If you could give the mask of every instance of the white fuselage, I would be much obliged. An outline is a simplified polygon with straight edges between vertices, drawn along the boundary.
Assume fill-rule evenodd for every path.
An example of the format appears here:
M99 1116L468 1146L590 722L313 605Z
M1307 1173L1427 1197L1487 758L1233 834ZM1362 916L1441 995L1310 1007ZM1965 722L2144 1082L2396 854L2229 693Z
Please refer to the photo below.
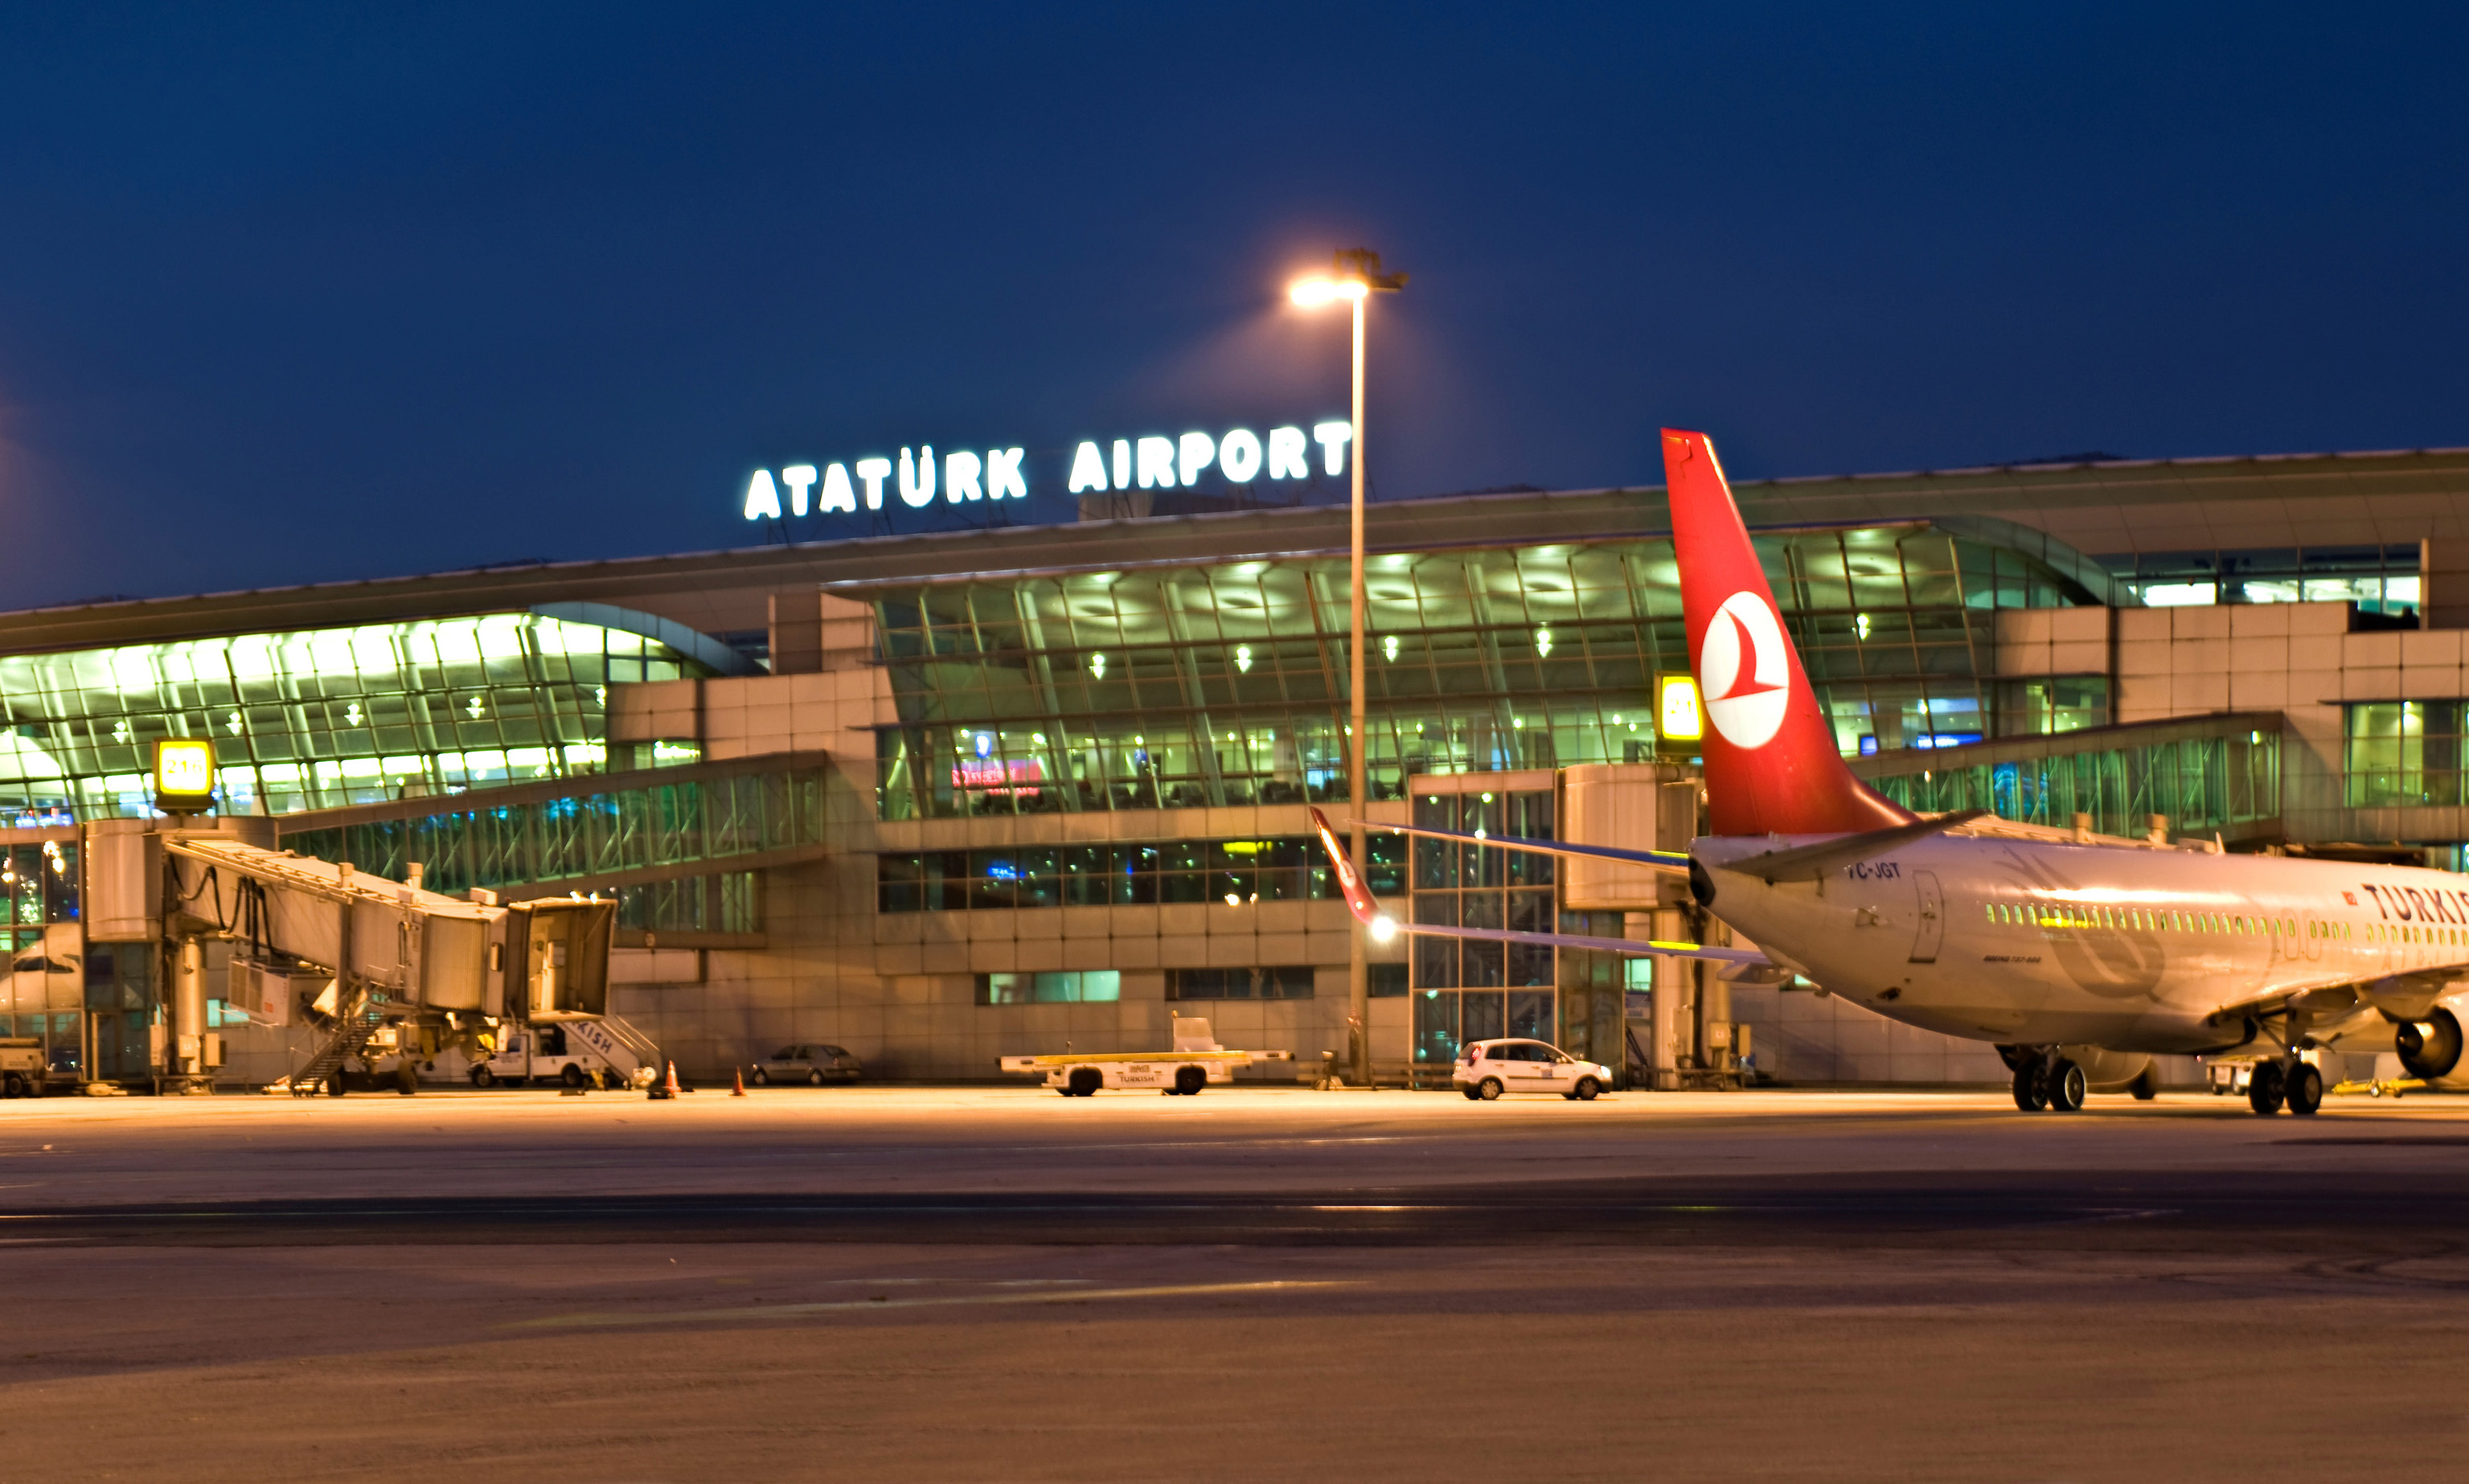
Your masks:
M2004 1043L2082 1043L2124 1051L2185 1053L2226 1050L2250 1040L2249 1021L2235 1008L2288 991L2364 984L2469 962L2469 894L2460 876L2421 869L1941 834L1837 870L1822 881L1769 884L1724 865L1771 850L1833 837L1707 837L1690 847L1716 886L1712 912L1768 954L1831 991L1904 1023L1954 1035Z

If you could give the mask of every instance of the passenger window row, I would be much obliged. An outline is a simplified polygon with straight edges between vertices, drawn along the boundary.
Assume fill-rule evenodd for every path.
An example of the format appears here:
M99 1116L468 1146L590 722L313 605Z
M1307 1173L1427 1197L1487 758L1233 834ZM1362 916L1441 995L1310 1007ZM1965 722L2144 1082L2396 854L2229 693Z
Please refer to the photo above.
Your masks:
M2137 931L2172 931L2235 936L2295 937L2301 931L2296 918L2273 919L2255 916L2066 904L2017 904L1984 903L1985 917L1992 924L2032 926L2053 929L2109 929ZM2302 927L2309 939L2459 947L2469 946L2469 930L2369 924L2361 929L2355 924L2309 919Z

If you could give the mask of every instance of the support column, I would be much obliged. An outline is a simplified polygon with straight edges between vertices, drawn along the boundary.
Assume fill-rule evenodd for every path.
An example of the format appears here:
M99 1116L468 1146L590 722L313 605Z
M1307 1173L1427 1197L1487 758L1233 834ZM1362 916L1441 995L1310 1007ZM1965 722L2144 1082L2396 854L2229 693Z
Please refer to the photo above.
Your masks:
M173 1032L168 1047L166 1090L199 1094L212 1093L212 1076L206 1064L206 989L202 939L183 936L174 942L171 1002Z
M1650 1085L1656 1090L1678 1090L1680 1046L1689 1036L1692 980L1695 964L1689 960L1659 956L1652 961L1652 1033ZM1686 931L1684 915L1677 909L1661 909L1652 914L1655 939L1679 939Z

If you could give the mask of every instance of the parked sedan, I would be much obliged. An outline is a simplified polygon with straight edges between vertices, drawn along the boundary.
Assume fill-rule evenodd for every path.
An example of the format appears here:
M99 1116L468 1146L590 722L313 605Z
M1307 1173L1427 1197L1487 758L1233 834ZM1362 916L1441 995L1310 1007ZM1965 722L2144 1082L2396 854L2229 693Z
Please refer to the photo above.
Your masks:
M1580 1060L1542 1041L1511 1038L1481 1041L1465 1044L1452 1071L1452 1082L1470 1100L1494 1101L1505 1093L1557 1093L1570 1100L1591 1101L1611 1086L1612 1073L1607 1066Z
M786 1045L751 1069L749 1079L756 1085L801 1082L819 1087L829 1082L853 1083L859 1079L863 1065L854 1055L837 1045Z

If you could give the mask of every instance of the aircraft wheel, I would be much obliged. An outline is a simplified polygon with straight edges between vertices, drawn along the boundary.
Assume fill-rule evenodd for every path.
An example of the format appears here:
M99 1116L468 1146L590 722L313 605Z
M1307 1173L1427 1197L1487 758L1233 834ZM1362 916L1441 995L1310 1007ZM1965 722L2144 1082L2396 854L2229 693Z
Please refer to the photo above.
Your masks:
M2314 1066L2300 1062L2287 1075L2285 1085L2285 1097L2288 1109L2293 1115L2307 1116L2315 1114L2319 1108L2322 1097L2322 1085L2319 1072Z
M2047 1105L2052 1112L2079 1112L2084 1105L2088 1089L2085 1075L2079 1065L2063 1056L2047 1069L2045 1082Z
M2278 1111L2284 1100L2285 1089L2282 1072L2278 1062L2261 1062L2256 1065L2251 1075L2249 1089L2250 1106L2255 1114L2268 1116Z
M1487 1078L1480 1082L1476 1095L1483 1101L1496 1101L1503 1095L1503 1085L1499 1079Z
M2017 1106L2022 1111L2040 1111L2047 1105L2047 1095L2042 1078L2043 1068L2038 1060L2027 1060L2016 1069L2013 1081L2013 1096Z

